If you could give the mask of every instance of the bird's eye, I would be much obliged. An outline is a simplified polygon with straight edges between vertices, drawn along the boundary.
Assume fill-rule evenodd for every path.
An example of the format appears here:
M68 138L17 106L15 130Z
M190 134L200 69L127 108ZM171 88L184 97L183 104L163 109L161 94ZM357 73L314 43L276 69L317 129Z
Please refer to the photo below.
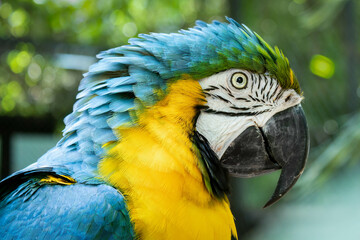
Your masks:
M238 89L242 89L246 87L248 79L246 75L240 72L236 72L238 73L234 73L231 78L231 82L234 87Z

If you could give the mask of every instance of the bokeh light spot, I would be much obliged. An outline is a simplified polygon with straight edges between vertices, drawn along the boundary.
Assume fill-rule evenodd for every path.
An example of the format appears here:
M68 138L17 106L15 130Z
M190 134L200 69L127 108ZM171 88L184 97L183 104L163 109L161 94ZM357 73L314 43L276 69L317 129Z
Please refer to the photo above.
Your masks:
M1 104L2 109L6 112L8 112L12 111L15 107L16 104L13 98L9 95L6 96L2 99Z
M314 55L311 60L310 63L310 69L313 74L318 76L324 78L328 79L332 77L335 71L335 65L333 61L329 58L322 55Z
M7 19L10 15L12 11L12 8L10 4L8 3L3 3L2 5L1 3L0 10L0 16L5 19Z
M339 126L337 122L338 121L336 121L332 119L331 119L329 120L328 120L324 123L323 128L325 133L331 135L336 134L338 130Z
M22 69L17 63L16 58L18 51L14 50L12 51L10 51L7 57L7 62L12 72L16 73L20 73L22 70Z
M129 22L125 24L124 25L122 29L123 34L127 37L133 37L137 32L137 28L136 24L132 22Z
M29 52L23 50L23 51L18 52L17 50L13 50L8 54L7 61L10 68L14 73L20 73L29 65L31 61L31 57L32 57Z
M28 68L28 74L30 78L34 80L38 79L41 75L42 71L40 66L36 63L34 62L30 64Z
M21 67L23 68L28 66L31 60L31 55L26 51L22 51L17 55L16 60Z
M11 15L9 19L9 22L12 27L17 27L22 25L26 22L27 18L26 12L25 11L21 9L16 9Z
M15 81L11 81L11 82L7 84L7 91L8 95L12 96L14 98L18 98L18 97L22 91L22 89L19 83Z

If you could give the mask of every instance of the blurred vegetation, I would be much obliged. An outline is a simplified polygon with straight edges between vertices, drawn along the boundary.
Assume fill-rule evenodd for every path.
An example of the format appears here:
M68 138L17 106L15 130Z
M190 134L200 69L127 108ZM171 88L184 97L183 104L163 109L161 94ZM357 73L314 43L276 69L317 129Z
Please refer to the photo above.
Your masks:
M360 135L359 131L360 101L359 73L360 55L359 37L360 3L354 0L280 0L264 1L238 0L108 0L104 1L86 0L0 0L0 116L38 116L51 115L62 123L63 117L71 111L81 74L86 72L88 65L96 61L95 56L99 51L125 44L128 39L140 33L157 32L172 32L193 26L195 20L200 19L208 22L215 19L223 21L225 15L232 17L258 33L272 45L278 45L289 59L295 73L300 81L305 98L303 105L307 116L311 137L311 147L309 166L297 187L299 193L309 190L316 179L318 184L324 183L337 170L359 162ZM242 198L251 197L252 206L266 202L258 191ZM266 185L267 179L255 179L252 186L256 188ZM277 178L277 174L266 178ZM267 198L269 193L264 191Z

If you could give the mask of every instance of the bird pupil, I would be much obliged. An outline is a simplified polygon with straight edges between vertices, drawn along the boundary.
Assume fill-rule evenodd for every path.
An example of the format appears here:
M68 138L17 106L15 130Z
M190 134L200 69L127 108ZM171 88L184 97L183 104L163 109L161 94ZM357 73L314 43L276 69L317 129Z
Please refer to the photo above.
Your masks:
M238 77L237 80L238 83L241 84L242 84L244 80L243 81L243 77Z

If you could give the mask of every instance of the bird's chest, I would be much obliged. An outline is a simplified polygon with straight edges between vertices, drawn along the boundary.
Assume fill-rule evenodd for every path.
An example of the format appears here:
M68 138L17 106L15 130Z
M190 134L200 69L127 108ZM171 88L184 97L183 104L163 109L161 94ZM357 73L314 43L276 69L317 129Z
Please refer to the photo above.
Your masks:
M205 239L231 239L232 230L234 230L234 225L233 218L228 205L226 201L215 201L205 205L200 206L193 203L186 199L172 199L168 196L152 196L147 198L146 202L135 201L129 204L130 216L133 222L135 231L140 238L145 240L152 239Z

